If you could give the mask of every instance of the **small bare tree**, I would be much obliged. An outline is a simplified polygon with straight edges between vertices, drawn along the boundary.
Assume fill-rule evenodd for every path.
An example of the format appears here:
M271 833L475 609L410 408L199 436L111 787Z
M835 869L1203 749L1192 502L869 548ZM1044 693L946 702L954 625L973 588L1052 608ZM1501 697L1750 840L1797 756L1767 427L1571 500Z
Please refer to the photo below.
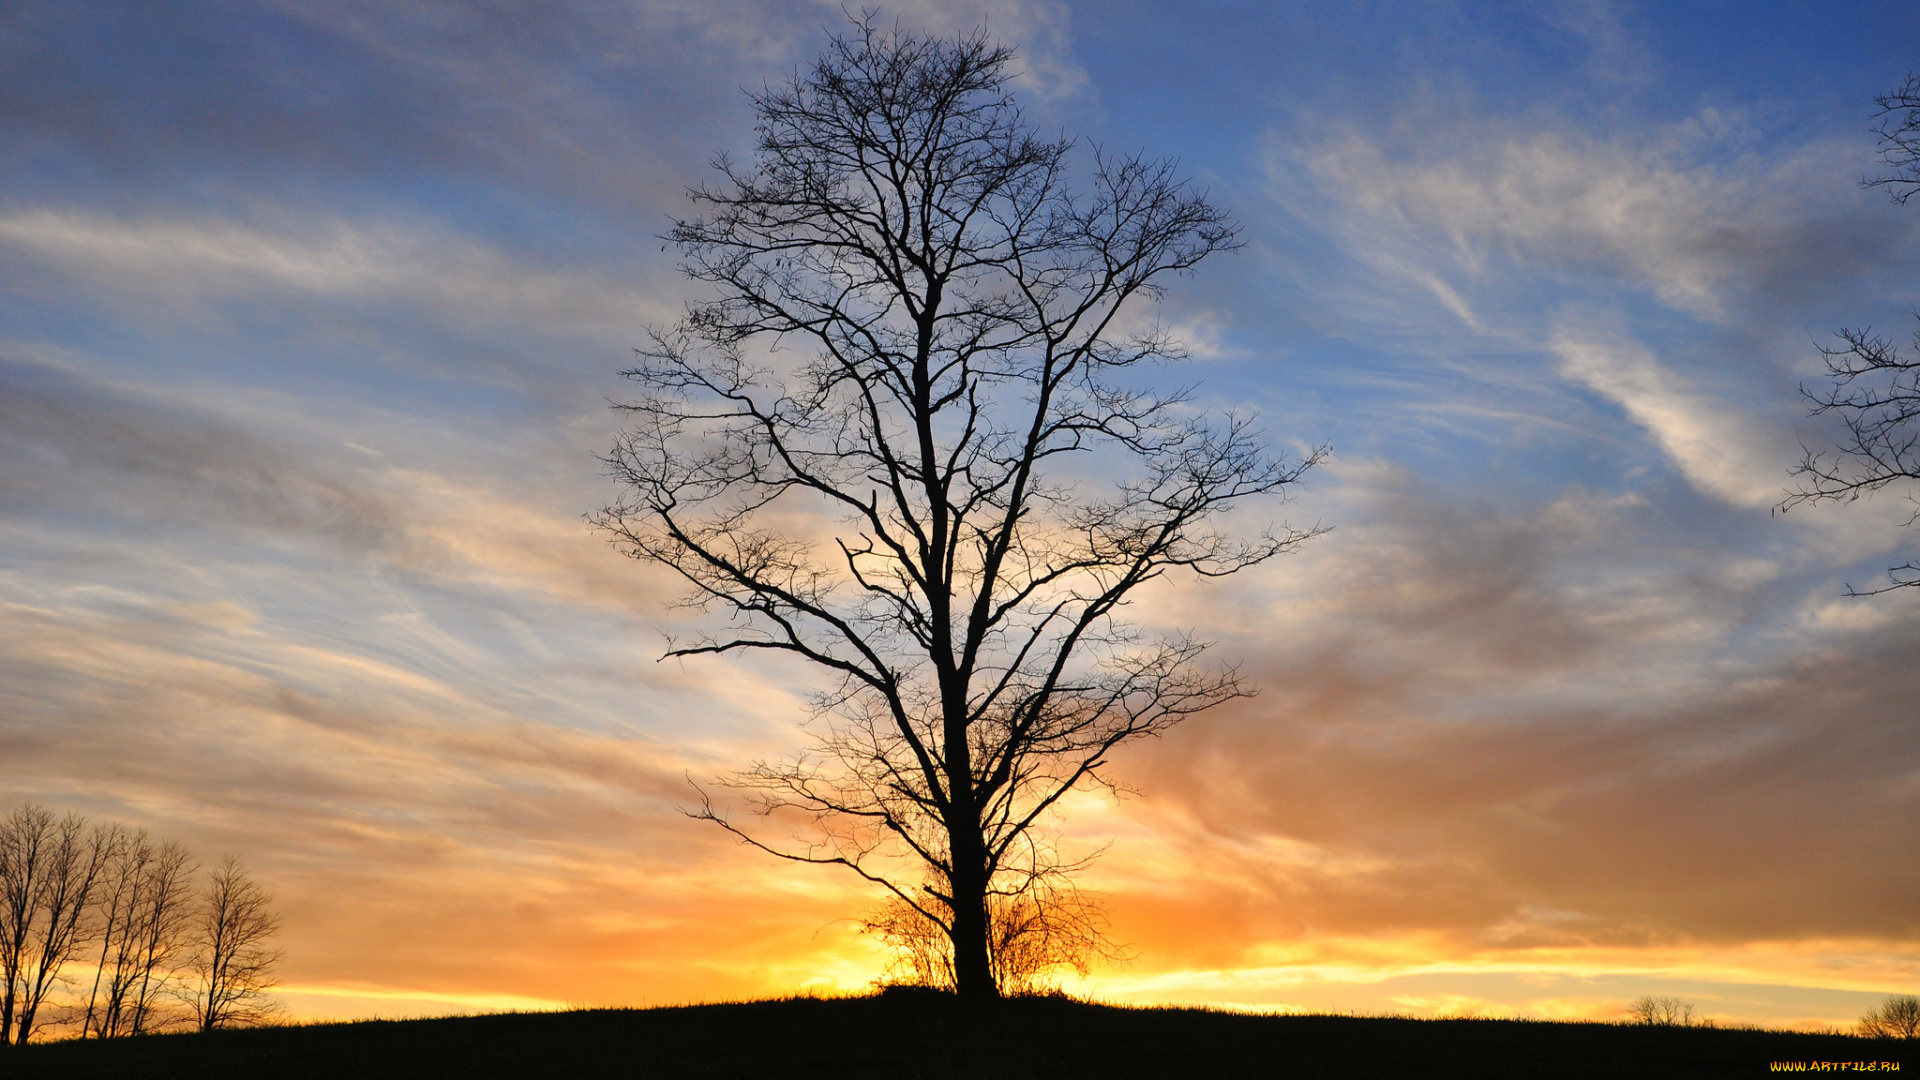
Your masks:
M1920 478L1920 356L1865 328L1841 328L1836 345L1821 347L1829 379L1824 387L1800 390L1811 404L1810 415L1835 415L1847 431L1834 452L1806 449L1801 463L1790 470L1800 480L1779 506L1783 511L1804 503L1856 500L1892 485L1908 485ZM1861 182L1887 191L1893 202L1903 205L1920 187L1920 72L1910 74L1899 89L1875 98L1881 123L1876 128L1887 173ZM1848 595L1871 595L1920 585L1920 564L1910 560L1888 569L1888 583L1876 589L1847 588ZM1906 523L1920 521L1920 509ZM1920 333L1913 342L1920 349Z
M157 857L152 841L143 830L130 833L122 831L107 870L107 879L100 892L101 951L81 1031L105 1038L124 1033L131 1015L126 1003L139 979L139 951L135 943L139 916L145 909L143 899L149 886L149 876Z
M26 951L21 961L14 1037L17 1044L27 1043L49 995L60 985L66 967L84 945L92 926L86 920L91 911L91 899L111 853L111 836L106 830L88 827L83 817L70 813L56 822L37 808L29 808L22 816L46 827L40 841L40 869L34 904L30 908Z
M1033 838L1068 791L1103 782L1115 748L1250 691L1232 673L1199 666L1204 643L1185 636L1151 639L1119 618L1141 588L1176 571L1227 576L1290 550L1310 534L1286 530L1236 541L1210 524L1231 507L1288 490L1320 457L1271 458L1246 418L1205 416L1183 396L1140 389L1136 370L1183 356L1166 331L1132 313L1170 278L1235 245L1235 226L1163 160L1093 151L1083 192L1068 182L1076 144L1034 133L1007 89L1013 52L978 35L952 41L883 30L869 18L790 83L755 95L757 159L744 169L720 158L718 184L691 192L710 215L673 225L685 274L717 294L655 340L628 375L644 388L607 463L625 494L593 517L627 553L675 572L692 588L689 604L733 617L725 632L669 645L667 656L764 652L808 661L831 682L815 700L810 752L733 776L757 812L808 820L812 836L788 845L736 824L704 800L698 815L782 859L850 867L945 934L960 995L995 996L993 912L1063 865L1034 860Z
M1920 998L1913 995L1894 995L1887 998L1878 1006L1864 1014L1858 1023L1857 1030L1861 1036L1909 1039L1920 1038Z
M1694 1016L1694 1005L1675 996L1646 996L1635 1000L1628 1009L1634 1023L1655 1026L1692 1026Z
M23 984L23 972L28 961L33 924L46 869L48 837L52 829L52 815L43 808L29 804L13 811L0 824L0 984L0 1047L12 1042L16 1007Z
M15 809L0 824L0 981L0 1044L27 1042L49 994L58 986L65 966L85 941L89 900L106 859L100 832L88 829L83 817L71 814L57 820L44 807L28 804Z
M279 922L271 908L271 897L253 882L238 859L230 854L211 872L202 896L196 945L191 965L194 977L191 998L195 1022L201 1031L260 1023L274 1015L279 1009L265 992L277 982L272 971L283 954L267 944L279 931Z
M185 848L173 841L166 841L153 850L134 886L132 906L124 938L124 967L119 973L118 998L111 1027L104 1034L140 1035L178 1022L164 1013L164 1003L176 995L193 929L193 860Z
M81 1024L80 1037L99 1033L97 1026L101 991L105 982L111 997L111 983L107 981L109 959L116 943L124 941L125 929L131 907L130 896L132 884L137 875L132 872L131 857L136 844L146 844L145 833L133 834L117 822L103 826L102 844L107 854L101 882L96 891L96 925L100 938L100 949Z

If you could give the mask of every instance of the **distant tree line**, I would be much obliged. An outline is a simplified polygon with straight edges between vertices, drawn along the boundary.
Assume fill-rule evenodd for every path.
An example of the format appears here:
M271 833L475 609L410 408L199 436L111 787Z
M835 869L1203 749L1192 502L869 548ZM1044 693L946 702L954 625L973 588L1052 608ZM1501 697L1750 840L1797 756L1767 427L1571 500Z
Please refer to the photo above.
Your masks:
M1632 1022L1643 1025L1688 1027L1694 1025L1694 1006L1689 1002L1674 996L1644 996L1631 1003L1629 1011Z
M1920 1039L1920 998L1913 995L1892 995L1863 1015L1854 1028L1860 1037L1879 1038ZM1644 996L1628 1006L1631 1022L1651 1026L1696 1026L1693 1004L1674 996ZM1711 1019L1696 1022L1701 1026L1714 1027Z
M77 813L61 816L29 803L0 820L0 1045L25 1043L35 1034L57 1029L83 1037L109 1038L190 1026L201 1030L261 1023L278 1011L268 994L281 953L269 944L280 928L268 894L258 887L237 858L229 855L203 875L186 847L113 822L90 823Z

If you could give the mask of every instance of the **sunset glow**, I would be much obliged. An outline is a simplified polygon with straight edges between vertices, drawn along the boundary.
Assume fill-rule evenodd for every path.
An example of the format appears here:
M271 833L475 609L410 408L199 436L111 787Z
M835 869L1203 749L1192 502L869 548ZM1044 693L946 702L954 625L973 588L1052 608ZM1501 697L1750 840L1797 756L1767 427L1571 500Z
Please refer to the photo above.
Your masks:
M1620 1020L1634 997L1672 993L1720 1023L1846 1026L1888 994L1920 991L1920 591L1853 599L1920 546L1903 493L1777 513L1801 453L1836 439L1799 394L1842 326L1907 340L1920 296L1920 211L1873 189L1872 99L1920 65L1920 14L1910 5L1436 4L1122 5L982 0L886 6L883 17L935 34L985 27L1021 52L1017 93L1037 127L1173 157L1242 227L1246 245L1173 282L1157 314L1194 358L1150 377L1212 408L1257 409L1269 441L1292 456L1332 444L1294 501L1236 513L1236 528L1331 526L1301 550L1227 580L1156 583L1129 611L1140 626L1201 636L1260 691L1121 750L1118 795L1085 791L1055 815L1063 850L1107 852L1084 875L1133 958L1062 984L1093 999L1270 1010ZM633 349L697 295L659 239L718 153L750 153L750 90L788 76L846 27L839 3L422 4L16 5L0 21L0 814L28 801L181 839L204 863L239 854L282 917L280 997L297 1018L429 1015L866 992L887 960L859 920L880 898L847 873L773 862L685 812L716 775L797 750L813 671L757 656L659 661L666 639L702 625L661 570L621 556L584 518L616 496L603 466Z

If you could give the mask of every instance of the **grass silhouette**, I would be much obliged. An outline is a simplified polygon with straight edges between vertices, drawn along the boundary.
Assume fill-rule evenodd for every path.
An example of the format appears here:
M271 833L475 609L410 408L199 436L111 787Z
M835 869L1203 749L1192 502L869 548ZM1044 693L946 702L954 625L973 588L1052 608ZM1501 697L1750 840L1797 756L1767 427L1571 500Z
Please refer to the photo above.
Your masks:
M0 1078L75 1080L110 1077L414 1078L427 1077L975 1078L1252 1077L1749 1077L1769 1072L1771 1062L1901 1062L1917 1048L1915 1042L1764 1030L1672 1028L1517 1020L1248 1015L1193 1008L1128 1008L1047 996L971 1005L940 995L891 993L859 998L807 998L630 1010L591 1010L309 1025L0 1048Z

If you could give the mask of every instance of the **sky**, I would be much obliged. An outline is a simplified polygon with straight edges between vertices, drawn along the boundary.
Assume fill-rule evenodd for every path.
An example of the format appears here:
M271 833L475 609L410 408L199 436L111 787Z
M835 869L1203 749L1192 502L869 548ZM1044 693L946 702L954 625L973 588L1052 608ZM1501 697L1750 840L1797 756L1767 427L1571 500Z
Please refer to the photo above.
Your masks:
M1173 285L1158 314L1188 344L1199 403L1256 409L1276 449L1333 448L1278 519L1332 530L1297 553L1224 583L1173 582L1140 607L1150 629L1198 629L1261 690L1124 752L1114 765L1130 795L1078 797L1060 817L1066 842L1113 845L1085 876L1134 958L1067 985L1096 998L1275 1010L1618 1019L1637 995L1676 994L1720 1022L1844 1026L1887 993L1920 991L1920 593L1847 598L1920 546L1903 494L1779 513L1792 464L1836 435L1800 398L1839 327L1909 336L1920 291L1920 213L1860 184L1876 167L1871 101L1920 65L1920 11L1908 3L1096 3L973 0L883 7L909 31L987 31L1020 50L1015 90L1038 127L1171 158L1242 225L1245 245ZM660 661L665 635L686 627L673 582L614 551L584 520L619 494L602 469L633 348L699 298L659 239L719 152L751 152L751 93L809 63L847 23L838 3L156 2L124 5L0 2L0 803L79 812L243 858L283 916L282 999L301 1018L668 1003L866 989L885 962L858 919L878 898L833 870L771 863L685 813L697 781L799 748L809 673L753 660Z

